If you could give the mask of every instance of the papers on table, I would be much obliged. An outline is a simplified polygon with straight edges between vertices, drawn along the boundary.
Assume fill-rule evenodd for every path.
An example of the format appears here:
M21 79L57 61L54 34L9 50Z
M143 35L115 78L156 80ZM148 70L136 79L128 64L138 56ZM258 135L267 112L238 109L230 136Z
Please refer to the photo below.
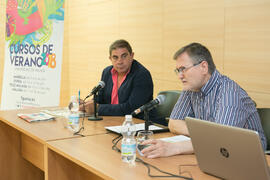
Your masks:
M49 109L41 110L41 111L54 116L59 117L64 117L68 118L68 117L70 113L71 112L67 109L69 108L56 108L54 109Z
M189 137L182 135L179 135L175 136L164 138L159 139L167 142L173 142L171 143L177 142L190 140L190 137Z
M49 109L41 110L41 111L54 116L57 117L64 117L68 118L68 117L70 114L70 110L66 107L62 108ZM79 116L82 117L84 116L87 117L90 115L88 114L83 113L85 112L79 111L79 112Z
M104 128L108 129L107 130L120 134L121 132L121 127L123 126L109 126ZM144 130L145 128L145 124L143 123L138 123L140 124L135 124L136 128L136 131ZM164 129L164 128L156 126L157 125L150 125L149 128L149 130L160 130Z

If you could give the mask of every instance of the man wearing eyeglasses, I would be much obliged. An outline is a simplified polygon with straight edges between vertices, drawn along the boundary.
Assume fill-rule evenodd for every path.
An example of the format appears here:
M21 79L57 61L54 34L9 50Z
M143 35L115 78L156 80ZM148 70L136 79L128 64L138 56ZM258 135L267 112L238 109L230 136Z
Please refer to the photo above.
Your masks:
M127 114L131 114L134 110L147 103L153 99L153 83L151 75L149 71L140 63L134 59L134 53L131 46L126 40L121 39L117 40L110 45L109 52L109 58L112 64L104 69L102 75L101 80L105 82L105 86L99 93L97 98L98 106L98 114L102 116L123 116ZM93 104L93 100L91 100L80 106L80 110L84 110L90 114L92 114L94 110ZM143 114L140 114L135 117L143 119ZM149 115L154 115L153 113Z
M216 68L209 50L204 46L198 43L192 43L180 49L175 53L174 58L176 61L176 67L175 71L183 85L183 90L170 116L169 125L170 131L174 133L189 136L189 133L186 124L184 120L187 116L227 125L250 129L258 132L260 136L263 148L266 149L266 140L256 108L254 103L248 95L236 82L221 74L219 72ZM175 143L170 143L157 140L144 141L144 144L153 144L141 152L147 157L151 158L169 156L177 154L186 154L193 153L193 149L191 141L187 141Z

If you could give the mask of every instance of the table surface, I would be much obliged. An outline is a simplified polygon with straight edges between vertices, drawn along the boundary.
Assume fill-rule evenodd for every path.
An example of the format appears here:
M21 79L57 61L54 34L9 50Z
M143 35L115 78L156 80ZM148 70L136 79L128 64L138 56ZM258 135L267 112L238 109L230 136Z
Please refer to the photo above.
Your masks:
M49 108L33 108L35 109L12 110L4 111L0 111L0 120L4 122L10 126L18 130L24 134L29 136L34 139L42 143L46 143L44 142L49 141L78 137L80 135L73 135L73 132L67 129L66 126L67 122L67 118L63 117L58 117L54 120L48 121L42 121L34 122L30 123L22 119L17 116L18 113L34 113L39 112L44 109L51 109ZM103 120L99 121L89 121L86 116L84 123L84 131L80 134L87 136L107 133L107 130L103 127L110 126L121 125L124 120L124 117L103 116ZM140 123L145 121L133 118L135 123ZM80 125L82 121L82 118L80 118Z
M120 153L112 150L112 139L116 137L116 134L110 133L103 127L110 126L121 125L125 117L115 117L105 116L102 121L88 121L86 117L85 122L84 120L85 130L81 133L87 137L74 136L72 132L65 127L67 119L63 117L57 117L56 120L29 123L21 119L16 115L19 113L33 113L38 112L43 109L51 109L49 108L37 108L33 109L14 110L4 111L0 111L0 120L21 132L42 143L47 145L49 149L59 154L69 160L102 178L107 179L130 179L152 179L147 174L147 169L143 164L136 162L136 165L131 167L126 163L122 162ZM197 165L197 161L195 155L179 155L170 157L153 159L149 159L142 157L137 154L138 157L147 162L159 168L164 171L179 175L190 177L192 176L195 179L217 179L217 178L206 174L201 171ZM155 138L167 137L173 135L170 133L161 133L155 135ZM151 173L155 175L163 175L152 169ZM145 122L141 120L134 119L135 123ZM269 155L267 156L268 164L270 161ZM75 137L82 137L80 138L73 138Z
M52 150L91 172L105 179L119 179L117 180L126 179L132 180L135 179L152 179L147 174L147 168L142 164L138 162L135 163L135 166L130 166L126 163L122 162L121 158L121 154L113 150L112 149L112 139L117 136L113 134L104 134L102 135L90 136L82 138L70 139L56 141L52 142L48 142L48 147ZM181 155L163 158L149 159L142 157L137 154L137 158L138 157L147 162L163 170L177 175L181 175L191 177L191 173L193 178L198 179L218 179L202 172L197 165L197 161L195 155ZM155 138L166 137L173 135L170 133L160 133L162 134L157 134ZM160 173L159 173L151 167L151 173L154 175L165 175ZM154 178L157 179L165 179L163 178ZM180 179L178 178L169 178L172 179ZM120 145L121 141L117 144Z

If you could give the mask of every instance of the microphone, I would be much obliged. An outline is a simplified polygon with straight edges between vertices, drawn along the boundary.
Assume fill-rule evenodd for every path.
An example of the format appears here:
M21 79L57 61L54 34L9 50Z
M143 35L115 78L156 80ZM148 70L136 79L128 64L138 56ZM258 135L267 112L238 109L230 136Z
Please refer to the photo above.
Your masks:
M86 99L94 94L95 94L101 89L105 87L105 82L104 81L100 81L97 86L94 87L91 92L85 99Z
M155 107L155 106L159 104L159 105L163 104L165 100L165 96L163 95L158 95L157 98L144 105L137 109L133 112L132 113L131 115L133 116L138 114L145 110L149 110Z

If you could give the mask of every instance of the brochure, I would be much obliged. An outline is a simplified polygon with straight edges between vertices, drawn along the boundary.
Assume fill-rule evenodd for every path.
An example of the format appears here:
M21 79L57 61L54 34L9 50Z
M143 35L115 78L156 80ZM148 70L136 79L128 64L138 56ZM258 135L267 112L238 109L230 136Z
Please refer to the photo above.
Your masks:
M31 122L42 121L46 121L55 119L55 117L51 115L47 114L43 112L39 112L37 113L21 114L17 114L17 116L31 123Z

